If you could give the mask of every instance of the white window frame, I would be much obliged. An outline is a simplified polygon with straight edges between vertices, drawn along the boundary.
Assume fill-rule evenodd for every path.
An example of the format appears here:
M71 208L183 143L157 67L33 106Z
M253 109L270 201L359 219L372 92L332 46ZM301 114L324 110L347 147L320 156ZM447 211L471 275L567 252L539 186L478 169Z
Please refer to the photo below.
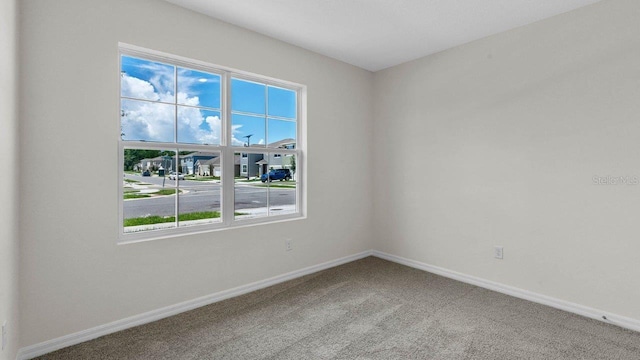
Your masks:
M307 89L305 85L277 79L231 68L217 65L119 42L117 80L120 74L122 56L130 56L220 75L221 79L221 134L220 145L181 144L177 142L177 134L172 143L122 140L119 126L117 135L118 143L118 245L202 233L303 219L307 217L306 200L307 195L306 188L306 103ZM123 182L124 166L124 152L126 148L190 151L220 152L222 174L221 183L221 221L216 223L128 233L124 233L124 186ZM297 95L296 149L259 147L253 148L234 146L229 142L232 137L231 116L231 100L230 91L232 78L251 81L295 91ZM282 215L269 215L269 209L266 216L247 219L235 219L235 202L234 153L275 154L296 155L296 212ZM119 81L118 88L118 119L121 114L121 90ZM176 216L178 207L179 198L176 204ZM177 191L176 197L180 198ZM269 116L265 113L265 119Z

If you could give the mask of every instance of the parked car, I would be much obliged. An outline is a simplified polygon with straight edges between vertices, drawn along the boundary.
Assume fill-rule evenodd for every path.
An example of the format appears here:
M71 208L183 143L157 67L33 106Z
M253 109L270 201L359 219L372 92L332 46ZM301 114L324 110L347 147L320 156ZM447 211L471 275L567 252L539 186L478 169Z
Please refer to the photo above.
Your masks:
M292 176L291 175L290 169L275 169L270 171L266 174L261 175L261 180L264 184L264 182L269 181L270 182L274 180L287 181L291 180Z
M176 175L176 172L171 172L169 176L170 181L171 180L175 180L176 178L180 180L185 180L185 178L183 174L179 172Z
M142 176L148 177L146 176L151 176L151 174L149 170L145 170L142 174Z

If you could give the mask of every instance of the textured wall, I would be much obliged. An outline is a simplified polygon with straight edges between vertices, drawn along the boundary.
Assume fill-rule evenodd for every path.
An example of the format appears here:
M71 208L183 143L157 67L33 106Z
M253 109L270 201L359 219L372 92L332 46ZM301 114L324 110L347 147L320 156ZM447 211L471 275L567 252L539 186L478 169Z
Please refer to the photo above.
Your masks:
M377 249L434 265L640 320L640 287L636 286L640 273L638 265L640 222L640 185L594 185L593 176L640 176L640 66L640 2L633 0L609 0L376 73L374 97L376 164L392 177L374 183ZM504 245L504 261L493 259L493 245Z

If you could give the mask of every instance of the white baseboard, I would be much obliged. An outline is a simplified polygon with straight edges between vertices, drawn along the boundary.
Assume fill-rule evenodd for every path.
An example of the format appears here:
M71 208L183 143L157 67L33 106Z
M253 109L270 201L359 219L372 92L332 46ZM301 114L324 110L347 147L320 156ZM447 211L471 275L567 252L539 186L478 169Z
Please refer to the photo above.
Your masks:
M372 255L372 250L356 254L316 265L245 285L169 306L102 325L19 349L17 360L26 360L70 346L74 345L122 330L159 320L171 316L217 302L241 295L287 281L340 265L364 258Z
M468 275L398 256L375 250L370 250L356 254L291 272L270 278L162 308L109 323L19 349L17 360L26 360L122 330L155 321L200 307L241 295L287 281L370 256L374 256L403 265L429 272L459 281L562 310L636 331L640 331L640 320L633 319L599 310L540 294Z
M443 268L375 250L373 250L372 255L383 259L407 266L439 275L459 281L477 286L519 298L548 306L618 326L635 331L640 331L640 320L635 319L622 316L559 299L518 288L460 273Z

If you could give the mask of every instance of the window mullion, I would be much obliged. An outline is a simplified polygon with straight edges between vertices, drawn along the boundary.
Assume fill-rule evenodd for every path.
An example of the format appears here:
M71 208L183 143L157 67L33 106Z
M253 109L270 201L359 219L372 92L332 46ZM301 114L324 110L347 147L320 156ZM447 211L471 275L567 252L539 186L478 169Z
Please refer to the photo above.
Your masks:
M178 87L178 73L177 66L174 66L174 143L178 143L178 105L177 107L178 99L178 95L177 91ZM180 227L179 220L179 204L180 182L178 178L176 178L175 195L176 193L175 202L175 218L176 228ZM179 153L180 149L177 148L175 149L176 153L176 168L178 168L180 157ZM178 169L174 169L176 176L179 172Z
M231 146L232 133L231 118L231 108L230 77L228 73L223 74L222 93L222 103L223 111L220 115L224 117L222 123L224 134L222 154L222 188L221 192L222 198L222 215L224 226L230 226L234 219L235 202L234 198L235 186L234 182L235 168L235 158L234 151Z

